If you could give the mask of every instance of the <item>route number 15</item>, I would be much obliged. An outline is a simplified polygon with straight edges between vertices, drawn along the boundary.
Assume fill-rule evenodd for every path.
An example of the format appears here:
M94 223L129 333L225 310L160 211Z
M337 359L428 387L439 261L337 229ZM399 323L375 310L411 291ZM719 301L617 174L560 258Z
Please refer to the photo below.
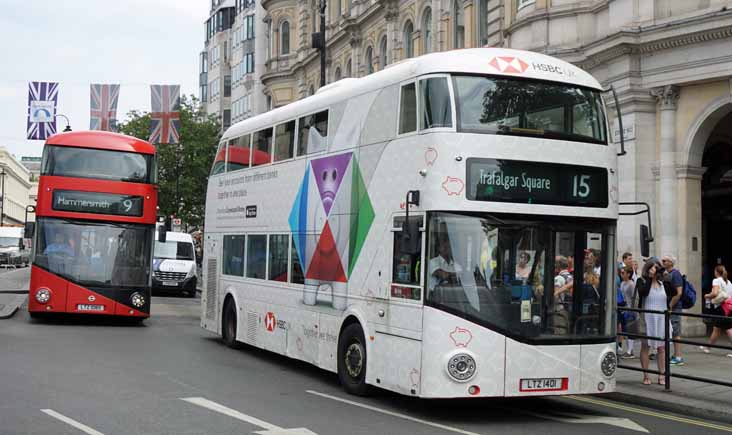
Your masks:
M573 197L586 198L590 195L590 187L589 183L590 179L590 175L575 175L573 178Z

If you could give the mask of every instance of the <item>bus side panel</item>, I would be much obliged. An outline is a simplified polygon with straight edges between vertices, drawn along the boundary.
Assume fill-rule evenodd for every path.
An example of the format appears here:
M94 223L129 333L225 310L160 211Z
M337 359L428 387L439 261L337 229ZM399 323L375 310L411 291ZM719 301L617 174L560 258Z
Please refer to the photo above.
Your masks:
M342 320L340 315L332 315L324 313L320 313L319 318L319 331L318 354L319 362L318 366L332 372L337 372L337 352L338 338L340 331Z
M221 334L221 316L223 304L223 299L220 289L220 276L222 256L219 247L222 243L220 241L221 235L207 233L204 240L202 268L201 318L201 327L217 334Z
M383 388L408 395L420 395L420 379L422 352L422 342L418 340L399 336L376 332L371 347L370 359L368 363L369 368L372 373L367 372L368 382Z
M615 352L615 343L603 344L581 345L581 392L588 393L611 392L615 391L616 383L615 377L609 378L605 377L602 373L601 366L601 362L604 355L609 352ZM600 382L604 385L600 391Z
M504 396L504 388L506 341L504 336L458 317L425 305L423 319L423 340L421 386L421 397L434 398L469 397L469 386L477 386L481 390L474 396ZM468 354L474 359L476 367L475 375L467 381L459 382L449 376L447 367L451 357Z

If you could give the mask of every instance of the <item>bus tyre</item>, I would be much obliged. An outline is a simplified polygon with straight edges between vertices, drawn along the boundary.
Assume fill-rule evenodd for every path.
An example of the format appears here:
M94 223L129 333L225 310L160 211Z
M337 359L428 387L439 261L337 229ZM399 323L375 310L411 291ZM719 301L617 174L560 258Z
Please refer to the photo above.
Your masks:
M339 380L345 391L351 394L362 396L367 395L369 391L368 385L366 383L366 371L367 363L366 344L362 328L358 323L352 323L343 330L340 336L338 350L338 372Z
M225 344L231 348L236 349L241 347L240 343L236 340L237 326L237 316L235 303L230 299L225 302L222 317L222 337Z

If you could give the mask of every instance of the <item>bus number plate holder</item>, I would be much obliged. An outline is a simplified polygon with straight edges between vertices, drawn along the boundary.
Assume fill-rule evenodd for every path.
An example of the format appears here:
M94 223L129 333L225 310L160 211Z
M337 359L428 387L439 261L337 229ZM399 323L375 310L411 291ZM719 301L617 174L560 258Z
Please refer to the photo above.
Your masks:
M98 305L82 304L78 304L77 306L77 310L80 311L104 311L104 305Z
M531 392L560 391L566 391L568 388L568 378L535 378L531 379L520 379L520 392Z

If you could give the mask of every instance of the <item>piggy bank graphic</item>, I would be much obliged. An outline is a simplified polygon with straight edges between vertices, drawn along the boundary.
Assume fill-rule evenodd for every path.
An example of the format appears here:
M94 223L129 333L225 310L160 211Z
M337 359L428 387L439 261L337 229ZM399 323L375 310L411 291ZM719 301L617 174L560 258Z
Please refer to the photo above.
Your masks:
M455 196L459 195L464 191L465 185L463 181L459 178L447 176L445 180L443 181L442 186L443 190L447 191L448 196Z
M456 327L449 335L455 346L458 347L466 348L471 341L473 337L472 338L472 333L468 330L460 327Z

